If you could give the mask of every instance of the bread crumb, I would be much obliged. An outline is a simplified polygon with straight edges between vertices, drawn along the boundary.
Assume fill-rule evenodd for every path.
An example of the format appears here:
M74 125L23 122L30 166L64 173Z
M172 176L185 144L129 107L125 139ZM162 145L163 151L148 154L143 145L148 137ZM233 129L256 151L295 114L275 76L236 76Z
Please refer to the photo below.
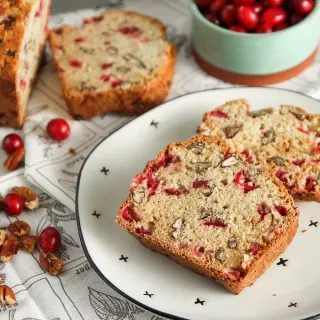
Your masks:
M76 150L72 148L70 148L68 152L69 154L73 156L76 155Z
M274 295L273 293L273 296L277 296L276 292Z
M303 233L307 232L307 230L305 229L300 232Z

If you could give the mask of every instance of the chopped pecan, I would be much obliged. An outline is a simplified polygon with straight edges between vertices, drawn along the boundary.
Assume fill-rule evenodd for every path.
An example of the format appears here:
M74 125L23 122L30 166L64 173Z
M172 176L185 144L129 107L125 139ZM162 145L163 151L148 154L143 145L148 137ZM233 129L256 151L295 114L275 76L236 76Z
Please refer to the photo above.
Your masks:
M261 140L262 145L265 145L270 143L274 141L275 139L275 135L276 137L274 130L271 129L269 130L265 132L264 132L263 136Z
M60 258L51 253L40 252L40 264L45 271L49 274L53 276L57 276L58 275L62 272L63 266L63 260Z
M0 285L0 301L2 304L11 305L12 305L16 303L16 299L15 295L13 291L9 286L5 285Z
M25 155L25 151L24 147L21 147L16 150L5 160L4 165L5 168L10 171L14 171L15 170L19 167L23 160Z
M19 220L9 224L8 229L11 233L17 237L19 237L24 236L29 234L30 230L30 226L24 221L19 221Z
M242 131L243 127L243 125L242 124L238 124L240 125L228 126L224 128L223 129L223 130L225 134L226 138L230 139L234 137L241 131Z
M24 202L25 209L26 208L30 210L34 210L38 208L39 206L39 199L38 195L34 192L28 187L24 186L20 187L13 187L11 191L11 192L16 194L20 196L20 197Z
M255 111L250 112L249 115L253 118L255 118L269 114L270 114L274 111L273 110L272 108L266 108L268 109L263 109Z
M19 239L20 241L20 245L23 249L29 253L31 253L33 252L38 240L38 238L37 236L33 236L25 235L27 236L23 236Z
M3 262L8 262L12 259L13 255L17 254L18 251L20 246L19 242L16 237L12 235L8 235L1 249L0 256L0 260Z
M4 243L6 239L7 235L7 234L6 230L2 229L0 229L0 245L1 247Z
M278 156L274 156L274 157L269 158L269 161L271 161L275 163L276 165L280 166L284 165L285 161L285 159L282 159L284 158Z

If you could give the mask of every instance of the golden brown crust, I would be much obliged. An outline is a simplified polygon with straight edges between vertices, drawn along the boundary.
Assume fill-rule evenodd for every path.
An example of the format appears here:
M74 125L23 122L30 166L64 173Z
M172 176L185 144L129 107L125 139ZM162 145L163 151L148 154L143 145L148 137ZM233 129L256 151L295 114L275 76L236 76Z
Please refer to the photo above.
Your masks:
M53 53L53 60L57 68L62 85L63 93L70 112L75 119L84 119L88 120L98 115L109 112L115 112L128 115L139 115L162 103L167 96L172 83L176 59L176 50L173 44L168 43L169 51L166 63L157 74L152 75L150 79L146 79L146 84L135 86L129 89L117 89L115 88L104 91L94 92L80 92L76 90L70 90L68 82L56 56L57 44L51 30L49 37L50 46ZM158 19L135 12L119 10L113 10L109 13L123 12L129 16L138 16L149 21L162 31L162 39L166 37L165 27ZM67 24L61 28L62 30L66 28L73 28Z
M162 241L147 234L142 235L137 233L134 225L122 218L121 212L131 201L128 197L119 209L116 219L120 226L140 241L144 245L167 256L187 268L197 272L218 282L235 294L239 294L244 288L254 283L274 261L287 247L291 242L296 232L298 225L299 210L294 205L293 199L289 194L287 189L273 173L265 170L262 174L270 176L279 189L287 206L294 207L294 213L287 217L288 221L288 227L276 235L267 246L263 248L250 264L245 274L243 274L239 280L233 280L224 274L210 266L210 263L203 263L192 257L186 253L188 249L179 248L166 241ZM227 153L229 150L228 146L222 141L214 137L204 136L195 136L185 142L176 142L172 143L159 153L155 160L160 159L162 155L176 146L187 146L196 142L215 143ZM242 154L237 156L243 158Z
M0 126L19 128L23 126L25 119L25 108L21 104L17 90L17 79L20 47L25 33L26 20L36 1L29 1L18 0L14 1L5 1L1 2L0 11L0 15L8 17L9 24L11 18L15 19L8 30L6 28L6 24L0 24L0 37L2 45L0 47L0 122ZM44 51L44 44L40 47L40 52L37 69L39 70L40 65Z

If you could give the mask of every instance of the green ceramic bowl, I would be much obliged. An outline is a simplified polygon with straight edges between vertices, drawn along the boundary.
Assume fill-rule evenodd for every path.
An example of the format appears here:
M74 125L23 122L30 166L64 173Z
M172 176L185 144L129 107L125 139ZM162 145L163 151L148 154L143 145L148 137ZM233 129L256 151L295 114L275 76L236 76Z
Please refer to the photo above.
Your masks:
M294 26L278 32L263 34L247 34L234 32L215 25L207 20L201 13L193 2L191 3L192 23L191 36L193 48L197 55L210 64L218 68L232 73L256 76L275 74L295 67L310 57L317 47L320 39L320 0L316 0L316 5L312 13L302 21Z

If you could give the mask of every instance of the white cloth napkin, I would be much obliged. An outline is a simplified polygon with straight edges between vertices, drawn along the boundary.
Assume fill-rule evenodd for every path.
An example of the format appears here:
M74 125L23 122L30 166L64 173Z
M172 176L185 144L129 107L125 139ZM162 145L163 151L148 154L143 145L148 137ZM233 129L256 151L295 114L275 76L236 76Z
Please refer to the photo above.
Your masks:
M9 174L0 167L0 192L4 194L13 186L27 184L38 187L41 199L41 208L34 213L24 213L19 218L26 221L31 225L33 234L37 234L48 225L56 226L60 231L63 245L61 251L65 266L63 274L58 277L52 277L43 272L38 263L38 251L31 255L21 252L11 264L0 264L0 280L5 277L7 284L14 288L19 303L11 308L0 307L0 316L4 319L91 319L112 319L117 320L132 319L161 319L128 302L102 281L90 267L85 257L79 241L74 212L76 184L79 170L85 158L96 143L133 118L114 115L107 115L98 117L91 121L73 121L68 114L62 95L56 72L48 53L47 62L40 76L30 102L29 115L24 130L26 151L25 168ZM198 68L192 59L188 38L188 1L182 0L175 1L163 0L106 0L106 9L119 6L146 13L158 17L167 24L169 37L177 46L179 51L175 78L169 99L189 92L212 88L223 88L231 85L210 77ZM294 79L278 85L278 87L294 90L320 98L320 54L313 66ZM48 120L57 116L67 118L71 126L71 136L65 143L55 143L48 139L45 133L45 127ZM97 13L101 8L93 9L53 16L50 22L51 26L62 24L80 24L83 18ZM0 215L0 226L4 227L16 219ZM0 139L12 129L0 129ZM1 150L0 161L4 161L5 155Z

